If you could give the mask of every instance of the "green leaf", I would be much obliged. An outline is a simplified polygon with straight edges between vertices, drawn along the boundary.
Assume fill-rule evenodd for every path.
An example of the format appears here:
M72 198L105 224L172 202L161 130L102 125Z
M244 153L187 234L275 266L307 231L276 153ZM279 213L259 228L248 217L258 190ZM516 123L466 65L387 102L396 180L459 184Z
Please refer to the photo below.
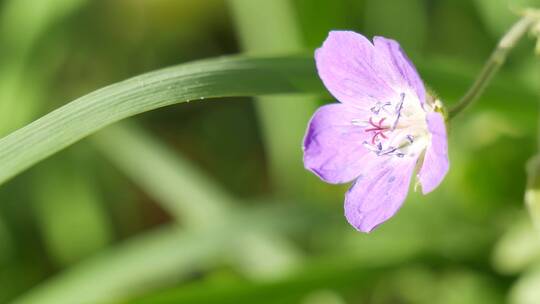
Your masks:
M161 143L143 130L127 123L121 123L110 127L92 137L96 146L109 160L152 197L172 215L178 222L184 224L187 229L194 230L205 230L215 228L235 221L231 216L233 211L239 207L236 203L237 199L230 195L201 170ZM254 279L265 279L281 277L297 266L299 253L288 240L270 232L250 230L238 233L236 238L237 246L232 247L233 252L230 256L236 266L247 276Z
M321 258L310 259L302 270L282 280L270 282L235 281L227 278L202 281L190 284L185 284L170 288L153 292L124 302L126 304L216 303L224 304L231 303L332 303L328 301L308 301L320 297L324 291L350 299L347 303L401 303L395 299L414 299L402 303L479 303L478 299L490 299L485 303L501 303L498 292L482 273L463 270L448 260L440 259L425 255L379 265L371 263L362 263L339 256L325 256ZM440 273L441 263L457 268L454 272ZM426 273L431 276L424 280ZM423 269L431 269L430 273ZM419 291L422 287L426 290Z
M219 226L204 230L181 231L177 226L167 226L132 238L106 250L71 267L35 287L18 298L12 303L37 303L41 304L52 303L99 303L108 302L148 291L173 282L178 282L195 271L214 266L217 260L222 260L224 255L238 250L235 246L240 234L248 227L252 231L281 233L294 229L294 225L298 220L298 213L291 209L282 207L277 210L254 208L235 212L230 221Z
M387 266L360 265L352 263L346 259L334 259L325 257L320 259L311 259L307 267L285 279L271 282L232 281L234 280L203 281L196 284L186 284L150 293L126 302L132 304L158 303L162 304L175 303L262 303L304 303L303 299L308 295L319 290L354 291L355 293L368 294L370 289L372 290L382 275L387 279L392 273L392 267ZM398 267L393 263L393 267Z
M184 223L186 227L199 229L217 225L223 223L234 203L234 199L194 165L154 138L143 129L129 123L119 123L95 134L91 139L98 151L165 209L172 216L180 223Z
M245 96L284 93L299 93L321 91L321 86L316 76L312 58L302 57L271 58L225 57L175 66L135 77L106 87L79 98L5 137L0 140L0 184L41 160L79 140L112 123L131 116L158 108L177 103L216 97Z
M222 236L191 234L183 234L175 227L166 227L134 238L107 250L68 269L34 288L17 299L14 303L97 303L110 301L131 293L135 290L142 291L156 287L148 282L158 282L176 277L184 276L208 262L222 245Z

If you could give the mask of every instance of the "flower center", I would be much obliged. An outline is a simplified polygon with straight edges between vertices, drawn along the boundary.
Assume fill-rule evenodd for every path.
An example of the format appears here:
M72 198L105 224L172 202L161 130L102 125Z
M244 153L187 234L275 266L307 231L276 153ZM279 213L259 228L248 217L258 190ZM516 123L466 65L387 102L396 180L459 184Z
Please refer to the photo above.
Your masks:
M414 157L419 155L427 145L429 137L426 120L426 113L417 98L412 94L401 93L395 100L383 102L377 101L374 106L370 108L370 115L368 120L354 120L352 124L364 127L363 132L367 133L369 140L363 141L363 146L374 153L378 156L395 156L401 158L407 156Z

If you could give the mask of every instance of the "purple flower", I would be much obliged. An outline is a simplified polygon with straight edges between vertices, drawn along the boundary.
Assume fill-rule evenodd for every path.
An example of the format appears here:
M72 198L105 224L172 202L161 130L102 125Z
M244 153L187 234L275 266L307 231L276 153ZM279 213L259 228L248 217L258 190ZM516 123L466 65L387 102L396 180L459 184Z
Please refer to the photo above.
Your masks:
M382 37L374 37L373 43L361 35L350 31L332 31L321 48L316 51L315 56L318 73L327 89L340 103L325 105L318 109L311 119L304 140L304 166L323 180L334 184L345 183L355 180L345 197L345 215L349 223L359 231L368 232L394 215L401 206L407 195L413 171L418 170L417 176L424 194L431 192L439 185L448 171L447 138L444 117L438 112L441 108L440 103L427 94L422 81L415 68L396 41Z

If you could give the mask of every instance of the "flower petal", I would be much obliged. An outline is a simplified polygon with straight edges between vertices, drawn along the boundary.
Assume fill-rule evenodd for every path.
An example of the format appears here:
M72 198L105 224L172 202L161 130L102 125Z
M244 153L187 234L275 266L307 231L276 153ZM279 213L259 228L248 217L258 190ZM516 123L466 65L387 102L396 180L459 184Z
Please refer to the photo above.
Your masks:
M441 183L449 169L447 138L445 123L442 114L435 112L427 114L427 120L428 128L432 136L431 143L427 148L422 166L419 172L418 177L421 184L423 194L427 194L436 188Z
M398 211L405 199L409 189L410 180L417 160L414 158L398 159L394 157L390 157L386 158L380 157L377 163L373 164L370 168L366 168L364 176L360 176L355 183L349 190L346 195L345 204L345 215L349 223L358 230L364 232L370 232L377 226L390 218Z
M389 63L391 69L391 73L387 75L389 80L387 80L393 87L401 87L405 86L413 90L417 95L421 103L424 103L425 99L425 89L424 84L414 66L403 50L400 46L399 43L394 40L378 36L373 38L375 48L377 55L383 57L383 61Z
M321 48L317 49L315 57L318 73L324 84L331 94L341 102L362 107L366 107L372 102L386 99L390 97L399 95L387 84L385 75L388 74L390 65L381 62L372 43L363 36L351 31L331 31Z
M345 183L353 180L359 175L366 157L369 159L376 157L371 153L362 145L369 135L362 130L365 128L352 124L356 119L365 120L368 113L359 109L343 104L336 103L323 106L318 109L313 116L308 126L304 140L304 166L317 175L323 180L329 183Z

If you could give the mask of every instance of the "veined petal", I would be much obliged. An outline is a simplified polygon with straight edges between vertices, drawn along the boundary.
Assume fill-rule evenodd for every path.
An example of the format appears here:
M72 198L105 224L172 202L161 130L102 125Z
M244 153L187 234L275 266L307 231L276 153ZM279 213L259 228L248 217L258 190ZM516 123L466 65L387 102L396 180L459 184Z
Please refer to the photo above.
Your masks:
M359 175L366 158L374 158L375 156L362 145L368 136L363 127L354 124L355 121L366 120L367 113L359 109L343 104L336 103L323 106L316 111L309 123L307 131L304 139L304 164L306 168L314 173L323 180L330 183L345 183L353 180Z
M435 112L427 114L427 122L429 131L431 134L431 142L426 151L423 163L418 175L419 180L422 186L422 190L423 194L427 194L436 188L441 183L449 169L447 138L445 123L442 114Z
M390 66L381 62L372 43L363 36L351 31L331 31L321 48L317 49L315 57L318 73L324 84L331 94L341 102L361 107L365 107L374 102L381 101L398 94L388 85L385 75L388 74Z
M359 177L352 187L347 192L345 200L345 215L349 223L358 230L364 232L370 232L376 227L390 218L397 212L403 203L408 193L410 181L416 162L416 158L410 158L398 159L390 157L379 157L378 161L364 171L365 175Z
M390 67L391 72L387 76L387 81L394 87L407 87L416 93L421 103L425 103L425 89L424 84L414 66L397 41L379 36L373 37L376 54L382 57L384 62L386 62Z

